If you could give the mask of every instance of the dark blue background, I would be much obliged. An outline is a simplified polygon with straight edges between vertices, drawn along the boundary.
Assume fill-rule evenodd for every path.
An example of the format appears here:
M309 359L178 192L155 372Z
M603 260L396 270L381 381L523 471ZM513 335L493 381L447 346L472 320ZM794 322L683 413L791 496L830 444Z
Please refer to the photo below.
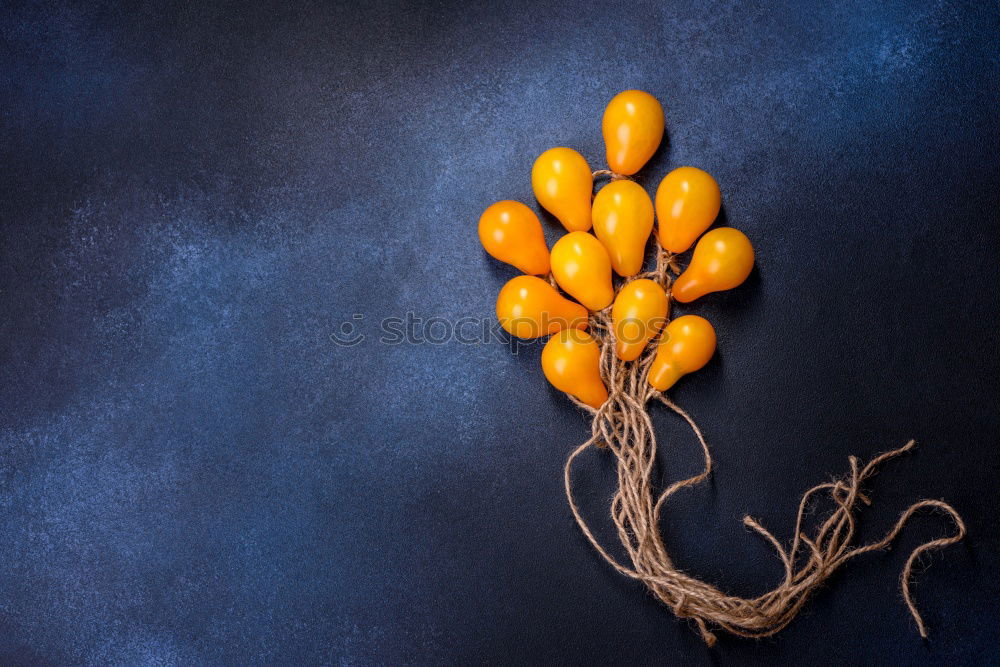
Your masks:
M0 663L125 664L616 662L970 663L998 659L998 376L997 11L988 3L864 2L751 5L737 2L323 4L5 4L0 14L0 281ZM940 517L921 515L891 549L849 562L779 637L757 642L725 638L712 650L637 584L618 576L597 557L573 523L560 488L562 460L587 433L586 418L543 381L535 345L514 356L505 344L390 345L378 343L380 319L390 316L492 317L495 293L514 272L485 256L474 233L481 209L503 197L530 202L530 163L546 147L568 144L603 167L600 115L611 95L633 86L654 93L666 107L669 142L641 175L650 190L671 167L692 163L713 173L723 188L726 222L745 231L756 245L759 269L745 286L683 308L709 317L719 330L719 355L705 370L682 381L673 395L701 421L718 463L712 482L673 500L662 528L679 566L738 595L760 594L778 581L781 567L768 546L739 522L749 512L787 539L800 493L846 469L850 453L866 458L915 436L921 448L886 467L870 486L876 504L863 515L862 538L875 539L917 497L946 498L968 521L969 539L928 559L913 588L932 635L922 642L900 598L897 577L911 548L952 528ZM607 455L594 451L576 472L583 505L607 540L613 475ZM692 436L657 409L664 480L698 469ZM366 341L348 349L330 337L357 312Z

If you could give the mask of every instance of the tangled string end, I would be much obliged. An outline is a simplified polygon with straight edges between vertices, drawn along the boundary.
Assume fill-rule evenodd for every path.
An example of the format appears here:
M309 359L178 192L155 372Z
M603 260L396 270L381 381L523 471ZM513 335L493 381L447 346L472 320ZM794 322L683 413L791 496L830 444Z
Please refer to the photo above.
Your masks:
M565 492L573 515L585 537L606 562L623 575L643 582L677 617L693 620L702 639L711 647L717 640L714 630L721 630L740 637L761 638L772 636L790 623L811 595L845 562L864 553L889 547L915 512L927 508L948 514L956 529L953 534L918 545L907 559L900 578L903 597L922 637L927 637L926 625L914 602L911 587L913 565L922 554L961 541L967 530L955 508L941 500L921 500L908 507L881 541L854 547L858 504L872 504L860 488L881 464L914 448L915 440L877 456L862 467L855 456L848 457L850 472L842 478L808 488L799 502L791 544L786 546L756 519L746 515L742 523L765 539L774 549L784 568L783 580L773 589L757 597L745 598L728 595L714 586L676 568L670 557L659 528L664 503L679 490L702 483L712 472L712 457L704 436L694 419L667 396L651 388L646 379L653 356L651 351L634 362L622 362L614 353L614 339L608 311L602 311L591 316L591 330L601 349L601 374L610 394L608 400L598 411L574 400L591 416L591 436L572 451L564 467ZM601 544L584 518L574 496L571 472L575 459L593 445L614 457L619 484L611 502L611 517L629 564L624 564ZM700 444L704 463L701 472L657 490L651 482L658 445L647 405L654 398L686 422ZM809 537L803 525L806 510L814 496L825 493L835 507ZM649 277L669 288L672 256L658 249L656 270L635 278Z

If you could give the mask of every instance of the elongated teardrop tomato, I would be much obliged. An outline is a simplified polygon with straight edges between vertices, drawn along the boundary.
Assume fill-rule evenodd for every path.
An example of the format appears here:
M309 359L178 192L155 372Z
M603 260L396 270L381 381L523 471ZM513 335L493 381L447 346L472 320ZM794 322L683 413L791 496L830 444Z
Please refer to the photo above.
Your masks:
M648 343L657 335L666 323L668 311L668 298L663 288L652 280L640 279L629 283L619 291L612 308L612 317L613 329L616 341L616 355L624 361L632 361L640 356Z
M748 238L739 230L724 227L712 230L702 237L695 248L691 262L687 268L677 279L673 285L672 294L677 301L684 303L690 302L708 293L735 288L744 282L751 272L754 264L754 251Z
M615 296L611 276L611 263L604 246L591 234L584 232L570 232L557 241L552 249L551 262L553 276L561 288L590 310L596 312L610 305Z
M716 334L711 324L703 318L695 315L685 315L670 322L665 329L657 348L657 352L649 371L648 382L659 391L665 391L671 387L684 375L698 370L705 366L714 354L716 347Z
M665 124L663 108L654 96L640 90L629 90L618 94L609 103L605 110L602 122L602 132L606 146L607 160L611 170L624 175L632 175L648 162L659 146L663 137Z
M652 201L644 189L633 181L620 180L611 183L602 188L595 197L592 210L594 232L608 251L613 268L619 275L627 277L638 274L643 265L646 244L653 227L654 212Z
M719 214L721 203L721 194L718 184L706 171L693 167L679 167L666 175L657 189L655 200L656 213L658 221L658 237L662 246L672 253L684 252L709 228Z
M549 253L540 221L532 210L520 202L507 200L495 203L486 209L479 220L478 231L482 245L491 256L514 266L527 274L544 275L550 271Z
M511 334L520 338L536 338L568 328L586 329L588 322L588 314L584 307L561 296L557 290L545 281L534 276L517 276L506 283L499 293L496 306L497 316L503 328Z
M591 206L593 186L592 172L582 155L570 148L558 147L547 150L536 159L532 169L532 186L538 202L558 219L568 231L588 231L591 226Z
M600 375L600 350L596 342L587 332L574 329L565 329L553 336L544 346L541 356L543 372L550 383L558 389L573 396L597 410L608 399L608 393Z

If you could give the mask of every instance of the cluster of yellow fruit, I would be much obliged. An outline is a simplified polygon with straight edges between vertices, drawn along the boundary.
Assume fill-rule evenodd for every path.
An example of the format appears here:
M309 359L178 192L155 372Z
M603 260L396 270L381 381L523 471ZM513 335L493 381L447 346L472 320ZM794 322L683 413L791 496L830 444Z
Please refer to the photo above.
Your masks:
M636 173L654 154L663 138L665 122L663 108L652 95L632 89L616 95L605 109L602 126L612 181L593 196L594 173L581 154L565 146L547 150L538 157L532 169L532 186L539 204L555 216L569 232L548 250L540 221L531 209L518 201L497 201L482 214L477 232L488 254L528 274L511 279L500 291L495 309L503 328L516 337L533 338L556 333L544 346L541 359L545 376L555 387L598 409L609 397L600 372L600 346L588 332L588 310L598 314L610 306L616 356L624 362L634 362L658 335L657 353L647 375L649 384L663 392L685 374L702 368L715 352L716 338L712 324L697 315L686 315L667 323L669 296L660 281L634 277L640 273L654 222L654 203L642 187L627 177ZM753 246L741 231L723 227L705 233L720 212L721 194L717 183L706 171L686 166L671 171L661 182L655 196L656 237L658 245L670 253L684 253L698 240L690 264L670 286L672 298L685 304L711 292L735 288L749 276L754 262ZM577 302L564 298L551 283L536 276L548 276ZM612 270L626 280L616 294L612 278Z

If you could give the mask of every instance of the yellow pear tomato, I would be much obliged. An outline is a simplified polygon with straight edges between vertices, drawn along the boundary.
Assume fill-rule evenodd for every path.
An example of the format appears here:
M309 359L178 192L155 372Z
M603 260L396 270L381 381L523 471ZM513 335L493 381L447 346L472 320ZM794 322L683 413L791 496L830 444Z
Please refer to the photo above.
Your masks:
M552 274L559 286L590 310L596 312L610 305L614 297L609 256L603 245L591 234L584 232L570 232L557 241L552 248L551 259Z
M612 324L616 342L615 350L618 357L625 361L632 361L638 358L651 340L657 335L666 323L668 311L668 298L663 288L653 280L641 279L630 282L619 291L612 308Z
M650 94L637 90L629 90L618 94L609 103L605 110L602 122L602 131L606 147L608 165L612 171L625 175L632 175L648 162L659 146L663 137L665 125L664 111L660 103Z
M685 315L670 322L665 329L658 344L656 355L649 371L648 382L658 391L665 391L671 387L684 375L698 370L705 366L714 354L716 347L716 336L713 326L705 319L695 315Z
M684 303L690 302L710 292L732 289L743 283L751 272L754 264L754 251L748 238L740 230L724 227L715 229L705 234L699 241L694 251L691 263L673 284L672 295L678 301Z
M644 260L646 244L653 227L654 213L652 201L644 189L634 181L619 180L610 183L598 191L593 203L592 216L594 233L607 249L614 271L624 277L634 276L641 271Z
M587 332L575 329L564 329L556 334L547 342L542 351L541 362L545 376L554 387L577 398L597 410L608 399L608 393L600 374L600 350L598 344Z
M718 184L706 171L693 167L680 167L667 174L661 182L656 192L655 205L658 222L658 237L662 246L670 252L679 253L686 251L715 220L721 208L721 193Z
M496 305L496 313L502 327L511 334L520 338L536 338L568 328L585 329L588 325L588 314L585 308L561 296L557 290L547 282L534 276L517 276L506 283L499 293Z
M591 226L591 205L593 190L593 179L591 170L583 156L573 149L562 147L548 149L536 159L532 169L532 186L538 202L558 219L568 231L588 231Z
M507 200L498 202L487 208L480 218L478 226L478 232L482 245L490 255L499 260L512 265L527 274L544 275L550 271L549 253L540 221L533 211L521 202Z

